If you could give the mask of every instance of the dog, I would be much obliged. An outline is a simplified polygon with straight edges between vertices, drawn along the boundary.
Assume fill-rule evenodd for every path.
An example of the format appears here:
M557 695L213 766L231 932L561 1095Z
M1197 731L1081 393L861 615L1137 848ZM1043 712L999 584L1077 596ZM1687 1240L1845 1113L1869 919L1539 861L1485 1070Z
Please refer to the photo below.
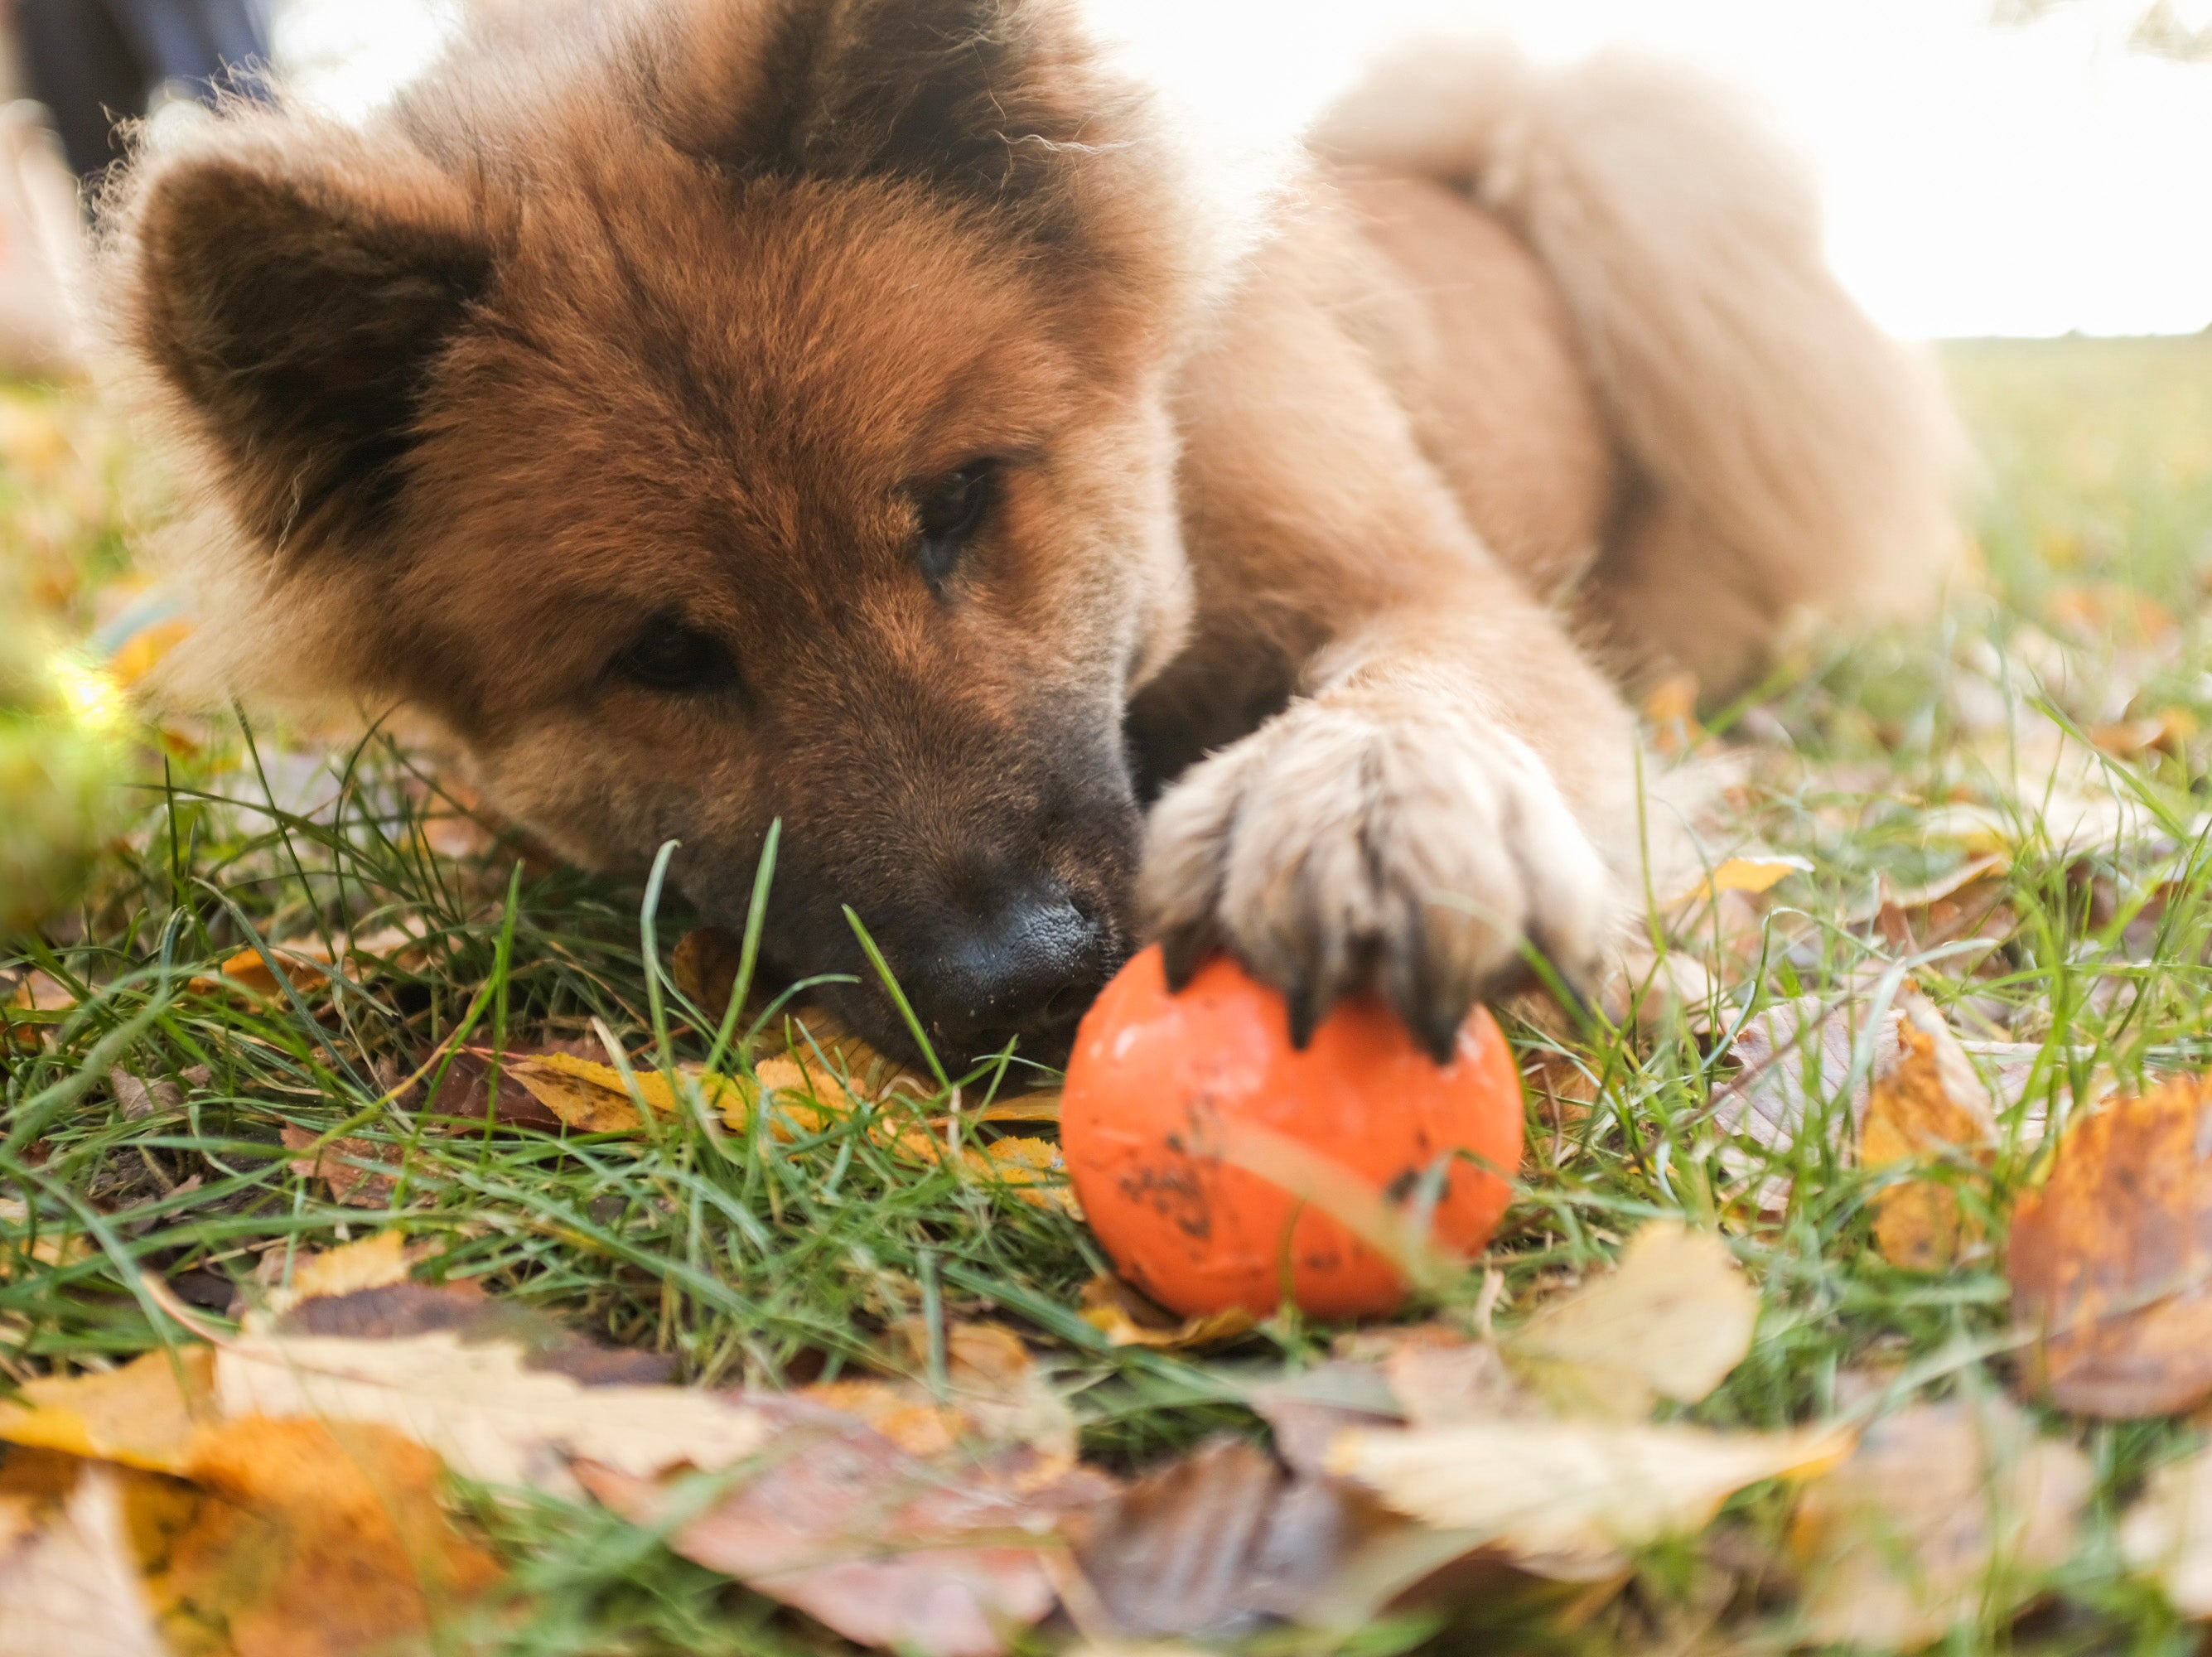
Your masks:
M917 1050L853 922L877 945L940 1059L1060 1059L1091 997L1138 945L1158 939L1176 982L1223 950L1284 993L1298 1042L1342 997L1380 994L1441 1062L1471 1010L1543 961L1569 986L1597 972L1644 889L1637 734L1622 683L1662 667L1739 684L1797 615L1908 616L1934 603L1953 552L1948 411L1924 366L1863 317L1822 264L1816 209L1796 166L1726 93L1681 70L1618 55L1552 73L1496 46L1424 45L1335 107L1249 213L1218 211L1204 152L1058 0L550 0L477 31L360 128L283 106L242 107L136 160L103 206L109 332L132 390L195 491L184 555L204 621L178 678L262 699L318 694L416 709L461 745L493 804L580 864L638 868L673 841L672 878L707 917L741 925L770 824L781 824L763 959L887 1052Z

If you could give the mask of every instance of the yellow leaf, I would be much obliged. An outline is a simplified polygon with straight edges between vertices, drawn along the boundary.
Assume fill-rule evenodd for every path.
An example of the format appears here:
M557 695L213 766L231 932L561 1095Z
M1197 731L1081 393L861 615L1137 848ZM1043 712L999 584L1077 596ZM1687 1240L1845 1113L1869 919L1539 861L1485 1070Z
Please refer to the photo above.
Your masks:
M1164 1350L1185 1350L1234 1339L1255 1327L1257 1320L1243 1308L1234 1308L1212 1314L1178 1319L1158 1307L1117 1277L1104 1273L1088 1281L1081 1294L1080 1314L1085 1321L1101 1332L1116 1346L1134 1345Z
M1712 1233L1691 1230L1676 1221L1650 1222L1632 1236L1616 1268L1549 1304L1500 1344L1511 1369L1555 1407L1567 1412L1628 1421L1644 1420L1661 1397L1687 1405L1705 1397L1748 1355L1759 1299L1726 1244Z
M153 1351L111 1373L30 1381L21 1388L21 1403L0 1402L0 1441L161 1472L179 1473L187 1460L189 1442L197 1425L214 1414L212 1359L208 1348L189 1345L173 1352Z
M143 678L195 630L190 619L174 617L144 627L123 641L108 662L108 673L120 687L128 689Z
M1814 866L1809 859L1800 856L1771 853L1729 859L1712 871L1692 894L1692 901L1704 901L1723 892L1737 892L1755 895L1765 892L1792 873L1809 873Z
M269 1310L280 1314L305 1300L338 1296L406 1282L412 1265L404 1236L396 1228L330 1250L303 1256L294 1266L289 1287L270 1296Z
M1923 997L1911 993L1899 998L1899 1049L1895 1061L1874 1078L1861 1135L1860 1161L1868 1169L1948 1159L1986 1166L1992 1157L1998 1127L1987 1089L1941 1015ZM1919 1271L1944 1271L1979 1234L1962 1210L1958 1190L1953 1183L1922 1178L1886 1186L1874 1194L1875 1244L1884 1259L1896 1266Z

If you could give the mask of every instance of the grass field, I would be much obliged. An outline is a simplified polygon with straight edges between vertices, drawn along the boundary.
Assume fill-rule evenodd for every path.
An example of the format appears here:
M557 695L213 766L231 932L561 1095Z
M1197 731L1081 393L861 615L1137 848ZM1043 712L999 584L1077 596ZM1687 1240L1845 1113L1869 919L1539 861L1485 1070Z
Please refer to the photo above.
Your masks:
M1754 700L1656 731L1659 746L1723 778L1704 840L1716 858L1753 846L1808 864L1757 898L1732 894L1673 938L1723 991L1715 1012L1562 1035L1514 1025L1536 1087L1518 1199L1487 1259L1496 1317L1508 1325L1607 1259L1642 1220L1668 1214L1722 1230L1762 1296L1752 1355L1692 1414L1710 1425L1780 1427L1880 1394L1883 1406L2016 1381L2002 1237L2010 1203L2042 1168L2038 1126L2097 1091L2206 1065L2212 881L2197 840L2212 730L2212 341L1958 344L1945 354L1984 462L1974 502L1978 568L1938 629L1800 653ZM1023 1328L1075 1403L1091 1456L1127 1468L1222 1429L1257 1433L1233 1378L1325 1357L1335 1331L1282 1318L1204 1357L1113 1346L1077 1313L1079 1289L1104 1263L1079 1223L959 1168L903 1162L850 1120L795 1139L721 1137L679 1114L647 1136L565 1134L452 1114L460 1082L422 1063L454 1046L588 1040L602 1028L641 1063L709 1057L722 1015L648 970L688 929L678 904L520 859L469 822L432 772L383 739L325 745L280 732L178 722L148 748L133 810L82 901L22 948L0 1148L0 1374L14 1381L112 1365L174 1336L140 1279L149 1271L217 1324L285 1275L296 1253L391 1225L443 1246L431 1266L612 1340L671 1355L687 1381L777 1387L883 1362L883 1331L901 1319L999 1315ZM2003 1137L1988 1178L1956 1187L1982 1236L1941 1273L1893 1267L1872 1243L1875 1195L1895 1176L1856 1166L1818 1131L1765 1150L1716 1128L1734 1029L1775 1002L1888 996L1908 977L1942 1010L1999 1085ZM528 1652L767 1652L832 1648L836 1642L591 1508L547 1502L479 1510L529 1592L495 1643ZM47 604L83 628L115 605L133 536L160 514L160 486L90 411L67 397L0 394L0 546ZM2096 1482L2076 1545L2017 1620L2008 1607L1955 1630L1946 1649L2145 1653L2193 1649L2197 1635L2119 1563L2113 1527L2148 1468L2194 1444L2186 1423L2045 1417L2048 1429L2085 1449ZM1743 1558L1776 1545L1788 1503L1765 1486L1728 1510L1735 1551L1656 1549L1626 1593L1577 1619L1540 1612L1437 1636L1463 1650L1775 1650L1796 1636ZM330 946L398 925L416 938L375 974L299 972L243 988L222 964L267 943ZM1993 851L1969 949L1912 895ZM398 1171L346 1204L312 1168L323 1153ZM1753 1195L1778 1173L1794 1176L1784 1205L1763 1217ZM1815 1119L1849 1111L1838 1075L1811 1102ZM1483 1291L1480 1268L1443 1296L1462 1311Z

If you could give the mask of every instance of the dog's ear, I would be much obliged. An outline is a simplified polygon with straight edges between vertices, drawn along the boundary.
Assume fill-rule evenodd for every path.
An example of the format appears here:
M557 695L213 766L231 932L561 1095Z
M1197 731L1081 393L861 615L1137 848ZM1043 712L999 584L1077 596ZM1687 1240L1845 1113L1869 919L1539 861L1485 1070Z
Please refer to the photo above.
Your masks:
M1082 157L1115 143L1131 100L1131 90L1102 70L1097 54L1066 0L789 0L766 30L748 27L742 39L706 39L693 62L719 83L702 91L714 109L707 147L732 166L823 177L888 176L916 179L1030 217L1048 233Z
M121 209L120 281L131 343L191 411L227 480L245 525L275 547L371 534L386 517L402 486L423 381L489 280L489 247L464 191L417 155L370 155L356 135L288 128L281 134L258 132L242 121L234 132L217 128L185 153L150 161Z

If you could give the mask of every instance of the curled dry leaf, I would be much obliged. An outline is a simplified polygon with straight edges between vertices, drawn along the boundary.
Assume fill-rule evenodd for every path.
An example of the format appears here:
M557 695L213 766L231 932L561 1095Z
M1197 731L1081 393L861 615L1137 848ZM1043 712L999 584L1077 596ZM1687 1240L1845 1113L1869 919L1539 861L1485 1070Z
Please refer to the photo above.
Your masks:
M522 1347L504 1340L469 1343L451 1329L387 1339L310 1335L243 1335L217 1350L213 1388L223 1416L365 1423L386 1426L438 1453L455 1472L483 1482L574 1493L568 1460L580 1456L643 1478L684 1463L703 1468L724 1467L756 1453L767 1432L757 1411L691 1388L622 1386L589 1387L564 1374L532 1368Z
M2140 1496L2123 1517L2118 1537L2121 1553L2130 1568L2156 1580L2174 1607L2185 1616L2199 1620L2212 1619L2212 1450L2201 1450L2185 1460L2163 1465L2152 1472Z
M1340 1479L1285 1472L1273 1459L1241 1439L1214 1439L1069 1522L1086 1604L1079 1621L1087 1627L1102 1620L1124 1638L1202 1637L1218 1640L1251 1635L1271 1620L1350 1631L1364 1629L1400 1592L1463 1551L1461 1543L1407 1521Z
M1802 1632L1811 1642L1894 1650L1917 1649L1986 1610L2002 1618L2033 1593L2036 1576L2068 1559L2093 1481L2088 1460L2072 1446L2039 1437L2023 1414L2000 1397L1914 1405L1870 1427L1850 1460L1807 1486L1794 1519L1790 1541L1801 1563Z
M1900 998L1897 1059L1872 1084L1860 1138L1860 1163L1869 1168L1941 1162L1985 1168L1994 1155L1998 1130L1989 1092L1954 1033L1926 998L1910 993ZM1875 1241L1884 1259L1894 1266L1921 1271L1946 1270L1979 1233L1962 1209L1957 1181L1920 1177L1884 1186L1873 1195Z
M114 1477L95 1466L81 1477L60 1511L41 1525L35 1506L20 1498L0 1509L0 1657L169 1657L157 1630L127 1534L123 1505Z
M1720 1160L1729 1174L1749 1187L1752 1200L1761 1213L1777 1213L1787 1207L1793 1179L1775 1167L1790 1161L1810 1130L1820 1132L1832 1156L1845 1156L1865 1110L1873 1077L1893 1068L1899 1051L1899 1028L1905 1015L1896 1005L1890 1008L1870 1034L1871 1063L1863 1071L1856 1063L1869 1010L1854 1001L1831 1003L1814 995L1775 1004L1747 1019L1735 1038L1730 1053L1742 1066L1740 1075L1712 1095L1714 1126L1739 1142L1723 1144Z
M2036 1336L2035 1379L2057 1405L2078 1413L2116 1418L2163 1415L2190 1409L2212 1394L2212 1097L2202 1076L2173 1078L2146 1096L2108 1102L2067 1131L2045 1184L2022 1196L2014 1211L2007 1261L2015 1320Z
M1180 1319L1159 1307L1115 1275L1106 1273L1092 1278L1081 1290L1080 1316L1116 1346L1135 1345L1165 1350L1186 1350L1231 1341L1249 1332L1257 1323L1249 1311L1237 1308L1210 1314Z
M1712 1233L1691 1230L1677 1221L1649 1222L1631 1238L1616 1267L1550 1303L1500 1343L1507 1363L1531 1388L1559 1412L1626 1421L1644 1420L1660 1398L1690 1404L1707 1395L1749 1353L1759 1299L1725 1242Z
M1388 1507L1435 1528L1464 1532L1467 1547L1495 1546L1527 1571L1559 1580L1595 1581L1626 1569L1630 1552L1668 1535L1702 1529L1732 1493L1765 1479L1820 1472L1848 1454L1852 1440L1847 1429L1820 1428L1778 1434L1732 1434L1686 1426L1617 1424L1601 1422L1504 1419L1425 1429L1354 1429L1340 1435L1329 1454L1329 1468L1372 1490Z

